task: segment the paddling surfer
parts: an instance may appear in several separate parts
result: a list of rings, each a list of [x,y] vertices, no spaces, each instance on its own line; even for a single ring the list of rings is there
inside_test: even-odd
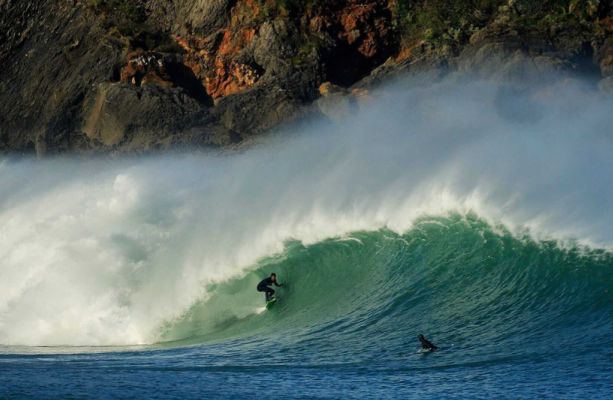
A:
[[[437,349],[438,347],[433,344],[424,337],[423,334],[419,334],[418,338],[422,345],[422,349],[432,351]]]

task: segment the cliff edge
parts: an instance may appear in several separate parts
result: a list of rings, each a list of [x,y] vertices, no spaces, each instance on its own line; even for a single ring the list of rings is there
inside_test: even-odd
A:
[[[369,98],[369,90],[395,77],[419,73],[431,81],[458,71],[499,79],[524,73],[530,65],[532,80],[546,79],[546,71],[557,70],[588,76],[603,91],[613,90],[613,1],[581,0],[532,1],[526,0],[415,0],[174,0],[37,0],[0,0],[0,152],[50,154],[66,152],[137,152],[180,147],[223,147],[246,141],[277,126],[319,113],[333,119]]]

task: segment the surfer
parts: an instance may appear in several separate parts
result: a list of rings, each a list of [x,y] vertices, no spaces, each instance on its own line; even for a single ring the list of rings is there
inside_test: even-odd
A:
[[[263,280],[257,285],[257,291],[266,293],[266,302],[270,301],[273,297],[275,292],[270,286],[274,284],[276,286],[281,288],[282,284],[279,284],[276,280],[276,275],[275,273],[271,273],[270,277]]]
[[[436,350],[438,347],[433,344],[424,337],[423,334],[419,334],[418,338],[422,345],[422,349],[432,351],[432,350]]]

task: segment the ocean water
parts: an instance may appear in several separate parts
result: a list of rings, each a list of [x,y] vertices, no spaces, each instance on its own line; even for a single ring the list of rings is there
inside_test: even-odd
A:
[[[8,157],[0,161],[0,399],[45,398],[505,398],[604,399],[613,397],[613,133],[609,124],[612,101],[579,82],[565,80],[556,85],[520,91],[485,82],[443,84],[418,88],[397,84],[352,119],[335,125],[316,123],[300,131],[235,154],[189,153],[110,159],[57,158],[44,160]],[[277,289],[278,302],[270,311],[264,308],[264,295],[254,290],[258,282],[274,271],[284,286]],[[422,333],[441,349],[422,353],[416,336]]]

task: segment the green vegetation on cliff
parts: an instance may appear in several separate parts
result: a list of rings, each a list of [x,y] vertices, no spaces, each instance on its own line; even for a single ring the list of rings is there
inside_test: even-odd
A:
[[[484,26],[494,17],[499,7],[507,1],[497,0],[444,0],[432,1],[422,0],[418,1],[408,0],[395,0],[394,26],[402,39],[408,41],[422,40],[435,41],[465,41],[475,30]]]
[[[561,29],[569,29],[579,33],[588,31],[597,34],[603,29],[597,22],[611,14],[612,6],[611,1],[593,0],[451,0],[393,0],[393,25],[402,41],[407,45],[422,40],[434,43],[442,43],[460,45],[464,43],[478,30],[496,21],[500,21],[512,29],[546,31]]]

